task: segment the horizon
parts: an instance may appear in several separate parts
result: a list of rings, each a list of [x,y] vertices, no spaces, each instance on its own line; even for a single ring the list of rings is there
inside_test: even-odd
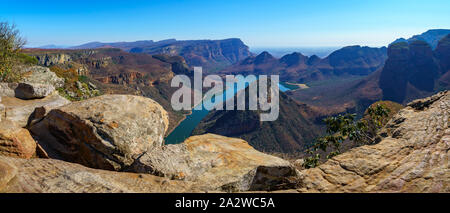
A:
[[[339,1],[321,0],[316,2],[302,1],[284,1],[280,2],[271,0],[259,1],[250,0],[244,1],[209,2],[201,0],[191,1],[130,1],[126,2],[86,1],[76,2],[38,1],[10,1],[0,0],[1,2],[9,7],[0,8],[0,21],[7,21],[16,25],[28,42],[28,47],[39,47],[48,45],[65,46],[74,46],[92,42],[129,42],[145,40],[159,41],[174,38],[178,40],[217,40],[229,38],[239,38],[251,48],[338,47],[354,45],[377,47],[386,46],[397,38],[408,38],[431,29],[450,29],[450,24],[446,21],[450,19],[450,4],[443,0],[434,0],[433,2],[409,1],[404,0],[392,2],[387,0],[363,2],[353,0]]]

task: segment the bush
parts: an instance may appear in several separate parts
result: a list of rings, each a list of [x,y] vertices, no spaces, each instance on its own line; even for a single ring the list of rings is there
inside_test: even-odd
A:
[[[380,104],[377,104],[368,108],[368,116],[362,120],[355,121],[356,114],[351,114],[339,115],[335,117],[329,117],[324,120],[326,127],[326,135],[317,139],[315,143],[308,152],[311,156],[307,157],[303,165],[306,168],[311,168],[315,167],[319,164],[320,156],[319,151],[327,152],[327,150],[332,149],[326,157],[328,159],[340,154],[340,147],[343,141],[347,139],[359,145],[372,144],[376,143],[375,136],[376,138],[376,133],[385,123],[386,118],[389,115],[390,109],[385,106]]]

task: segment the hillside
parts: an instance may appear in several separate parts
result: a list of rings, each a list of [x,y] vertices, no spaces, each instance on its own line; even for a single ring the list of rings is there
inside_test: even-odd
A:
[[[232,137],[241,138],[249,142],[249,144],[258,150],[266,152],[271,152],[290,153],[303,150],[307,146],[321,133],[321,129],[320,124],[316,123],[315,118],[319,116],[315,110],[307,105],[298,102],[289,97],[284,93],[280,91],[279,107],[280,105],[279,116],[277,120],[269,122],[260,122],[260,114],[264,112],[260,110],[213,110],[206,116],[194,130],[192,135],[198,135],[208,133],[212,133]],[[248,88],[245,93],[248,94]]]

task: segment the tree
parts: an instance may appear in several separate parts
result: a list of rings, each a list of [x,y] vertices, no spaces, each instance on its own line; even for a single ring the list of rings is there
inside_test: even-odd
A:
[[[348,114],[331,117],[324,119],[326,126],[326,135],[317,139],[315,143],[307,152],[312,156],[306,157],[303,166],[306,168],[312,168],[319,165],[321,154],[320,156],[319,151],[327,152],[328,148],[333,150],[325,157],[328,159],[333,157],[341,153],[340,148],[343,141],[347,139],[359,145],[372,144],[376,143],[375,136],[376,138],[376,132],[381,128],[389,114],[390,110],[382,104],[376,104],[378,105],[369,107],[367,111],[368,116],[362,119],[355,121],[356,114]]]
[[[13,81],[19,78],[17,74],[13,72],[13,68],[16,63],[24,56],[19,52],[26,43],[25,39],[21,37],[19,30],[17,30],[15,25],[11,25],[6,22],[0,22],[0,81]]]

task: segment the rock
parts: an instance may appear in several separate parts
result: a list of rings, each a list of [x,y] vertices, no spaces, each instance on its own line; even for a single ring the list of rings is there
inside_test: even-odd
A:
[[[262,190],[274,190],[283,188],[297,177],[296,169],[288,162],[279,158],[259,152],[252,147],[244,140],[232,138],[211,134],[197,136],[193,136],[189,138],[182,144],[168,145],[149,151],[140,157],[131,168],[132,171],[144,173],[149,173],[174,179],[181,179],[189,181],[196,182],[200,188],[208,188],[208,190],[233,191]]]
[[[163,144],[163,137],[168,125],[168,119],[167,112],[157,103],[149,98],[127,95],[105,95],[69,104],[50,111],[44,119],[30,127],[31,132],[38,138],[38,142],[47,153],[49,157],[82,164],[88,167],[119,171],[129,166],[140,156],[145,152]]]
[[[35,108],[41,107],[45,107],[47,111],[54,108],[70,103],[68,100],[60,96],[55,92],[50,95],[44,98],[40,99],[26,100],[22,100],[17,98],[4,96],[1,100],[1,104],[5,105],[5,112],[3,118],[13,121],[19,125],[19,126],[24,127],[27,125],[30,115],[34,112]]]
[[[294,161],[294,165],[298,168],[302,168],[304,163],[304,159],[298,159]]]
[[[51,85],[45,84],[25,83],[19,83],[16,89],[15,90],[15,97],[26,100],[30,99],[43,98],[55,91],[55,88]]]
[[[0,82],[0,97],[3,96],[14,97],[15,95],[15,89],[17,88],[18,84],[19,83],[10,83]]]
[[[19,193],[105,193],[117,192],[138,193],[163,192],[201,192],[201,190],[193,188],[191,182],[185,181],[177,181],[151,175],[108,171],[88,168],[81,165],[52,159],[39,159],[35,158],[29,160],[0,156],[0,192]]]
[[[26,129],[20,127],[12,121],[5,120],[0,122],[0,155],[20,157],[21,158],[31,158],[35,154],[36,148],[36,143],[29,133]]]
[[[59,78],[54,72],[50,71],[50,69],[46,67],[38,66],[33,66],[29,67],[23,67],[18,71],[22,73],[23,77],[21,81],[21,82],[25,83],[34,84],[32,83],[42,84],[46,84],[54,86],[56,88],[60,88],[64,86],[64,80],[63,78]]]
[[[9,182],[12,178],[14,178],[17,173],[17,168],[7,163],[0,161],[0,192],[2,188],[6,187]],[[1,159],[1,155],[0,157]]]
[[[446,192],[450,192],[450,169],[449,165],[450,133],[449,123],[450,109],[450,91],[439,93],[432,97],[412,102],[409,106],[401,110],[390,120],[382,131],[384,136],[381,142],[375,145],[369,145],[356,148],[335,157],[316,168],[301,171],[302,178],[299,191],[304,192]]]

